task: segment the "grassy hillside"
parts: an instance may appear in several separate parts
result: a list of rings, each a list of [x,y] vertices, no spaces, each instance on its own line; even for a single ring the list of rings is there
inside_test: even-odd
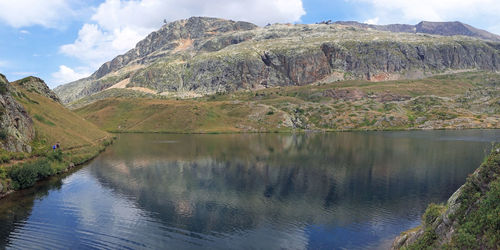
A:
[[[59,103],[35,92],[24,89],[13,83],[22,94],[22,96],[16,98],[25,108],[34,121],[37,140],[38,147],[46,147],[59,142],[62,150],[75,155],[86,154],[94,151],[93,148],[98,148],[102,142],[110,138],[109,134],[103,131],[93,124],[85,120]]]
[[[380,82],[361,81],[357,80],[337,82],[320,82],[316,84],[303,86],[269,88],[256,91],[243,91],[184,100],[153,98],[124,98],[121,92],[119,98],[113,97],[113,92],[106,92],[111,97],[95,102],[75,111],[104,130],[119,132],[198,132],[202,133],[219,132],[266,132],[300,130],[327,130],[419,129],[468,128],[500,128],[500,75],[495,73],[481,72],[469,72],[437,76],[420,80],[404,80]]]
[[[36,134],[35,138],[31,143],[32,153],[10,153],[2,150],[0,160],[0,197],[10,190],[24,188],[34,185],[35,181],[54,174],[66,171],[70,167],[85,162],[101,152],[112,139],[110,135],[66,108],[58,102],[42,95],[36,91],[23,89],[17,82],[11,84],[18,90],[14,95],[16,100],[22,105],[33,120]],[[50,146],[60,143],[60,150],[53,151]]]

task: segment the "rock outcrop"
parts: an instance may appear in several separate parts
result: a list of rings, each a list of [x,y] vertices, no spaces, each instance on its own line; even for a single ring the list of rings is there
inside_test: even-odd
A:
[[[500,245],[498,210],[500,206],[500,149],[497,145],[497,147],[476,171],[468,177],[466,183],[459,188],[449,199],[445,206],[432,204],[429,207],[423,217],[423,224],[418,228],[404,233],[395,239],[392,245],[391,249],[421,249],[425,248],[430,249],[497,249]]]
[[[41,95],[49,98],[57,102],[61,103],[61,102],[59,98],[47,85],[43,80],[37,77],[30,76],[13,82],[13,84],[27,90],[31,92],[34,92]]]
[[[496,71],[500,70],[500,43],[461,36],[438,36],[415,33],[395,33],[393,31],[418,29],[402,25],[394,25],[378,30],[357,27],[350,24],[329,24],[293,25],[277,24],[264,27],[258,27],[249,23],[210,18],[193,17],[189,19],[166,24],[159,31],[151,33],[133,49],[103,65],[90,77],[56,88],[55,91],[65,104],[110,88],[125,88],[170,96],[183,96],[202,95],[248,89],[257,89],[275,86],[303,85],[325,80],[365,79],[375,81],[398,79],[417,78],[447,71],[466,70],[481,70]],[[422,23],[416,26],[423,30],[437,30],[441,28],[430,29],[428,23]],[[455,34],[444,29],[443,34]]]
[[[13,95],[18,95],[18,92],[10,84],[4,76],[0,74],[0,147],[8,151],[21,152],[31,152],[30,142],[34,139],[35,133],[32,119],[30,117],[22,105],[17,102]]]

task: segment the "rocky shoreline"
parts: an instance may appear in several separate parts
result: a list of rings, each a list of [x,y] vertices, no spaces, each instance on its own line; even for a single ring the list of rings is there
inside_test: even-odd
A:
[[[474,248],[479,249],[496,249],[500,244],[498,220],[493,217],[498,216],[494,207],[498,208],[500,204],[500,173],[500,146],[497,145],[492,152],[476,171],[468,177],[466,183],[459,188],[448,200],[445,205],[432,204],[428,207],[422,219],[422,225],[416,228],[404,232],[394,240],[391,249],[420,249],[423,247],[436,249],[441,248],[466,249]]]

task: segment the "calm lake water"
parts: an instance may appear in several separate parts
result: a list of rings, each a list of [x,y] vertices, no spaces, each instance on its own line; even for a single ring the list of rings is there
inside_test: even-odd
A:
[[[67,249],[83,248],[176,249],[368,249],[387,248],[397,234],[419,224],[421,216],[429,202],[444,202],[478,166],[491,147],[491,142],[500,140],[500,130],[468,130],[461,131],[375,132],[290,134],[180,135],[140,134],[121,134],[114,145],[89,164],[63,176],[52,178],[31,189],[18,192],[0,201],[0,247]]]

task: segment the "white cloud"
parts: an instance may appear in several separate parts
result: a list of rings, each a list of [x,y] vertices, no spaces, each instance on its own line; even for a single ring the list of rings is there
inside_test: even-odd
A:
[[[373,8],[367,8],[371,16],[380,18],[380,23],[415,23],[423,20],[430,21],[460,21],[476,23],[483,23],[487,25],[488,22],[494,24],[500,22],[499,14],[500,12],[500,1],[496,0],[421,0],[417,1],[409,0],[349,0],[351,1],[371,4]]]
[[[369,24],[373,24],[375,25],[379,23],[379,17],[374,17],[376,18],[369,19],[364,21],[363,23]]]
[[[9,64],[8,61],[0,60],[0,67],[5,67]]]
[[[59,66],[59,71],[52,73],[51,77],[52,75],[51,85],[56,85],[50,87],[54,87],[60,84],[71,82],[88,76],[92,73],[88,72],[85,68],[78,68],[77,71],[67,66],[63,65]]]
[[[127,27],[119,29],[120,28],[109,31],[103,29],[97,24],[85,24],[79,32],[77,40],[74,43],[61,46],[60,50],[63,54],[74,57],[80,60],[88,66],[94,69],[98,67],[104,62],[130,49],[150,31],[148,30],[139,28],[135,30]]]
[[[488,27],[487,30],[496,34],[499,34],[500,36],[500,25],[498,22],[494,24],[493,25]]]
[[[210,1],[188,0],[181,1],[171,0],[107,0],[99,5],[91,19],[92,23],[84,24],[80,30],[77,39],[72,44],[62,45],[59,52],[78,59],[88,67],[95,70],[103,63],[133,48],[135,44],[151,32],[160,28],[164,19],[171,21],[188,18],[192,16],[206,16],[253,22],[260,25],[278,22],[297,22],[305,13],[302,4],[302,0],[214,0]]]
[[[44,1],[36,0],[0,0],[0,20],[9,25],[16,28],[37,25],[52,28],[57,28],[61,26],[61,21],[74,14],[73,10],[70,7],[69,0],[42,0]]]
[[[214,0],[210,1],[188,0],[181,1],[169,0],[138,0],[134,1],[116,0],[108,0],[100,5],[96,13],[91,19],[95,21],[102,27],[107,30],[111,30],[122,27],[158,28],[164,19],[170,21],[187,18],[193,16],[205,16],[216,17],[253,22],[260,25],[277,22],[292,22],[299,21],[301,17],[305,14],[301,0]]]
[[[19,32],[22,34],[30,34],[30,32],[26,30],[20,30]]]

